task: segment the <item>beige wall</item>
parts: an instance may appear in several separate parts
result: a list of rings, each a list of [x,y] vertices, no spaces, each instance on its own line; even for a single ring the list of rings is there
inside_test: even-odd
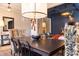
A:
[[[21,19],[21,14],[16,12],[10,11],[12,12],[8,12],[5,8],[5,10],[1,8],[0,9],[0,17],[6,16],[7,17],[13,17],[14,19],[14,25],[16,25],[15,28],[18,28],[20,26],[19,22],[16,23],[16,21],[22,20]]]
[[[36,19],[36,21],[35,26],[36,24],[35,29],[36,29],[35,31],[32,27],[31,31],[31,35],[36,35],[43,34],[42,22],[44,21],[46,24],[46,26],[45,33],[50,32],[51,32],[51,20],[48,18],[45,18],[41,19]]]
[[[44,18],[46,19],[39,19],[38,22],[38,33],[41,34],[43,33],[42,24],[43,20],[46,24],[46,32],[51,32],[51,20],[48,18]]]
[[[19,11],[9,11],[11,12],[7,11],[7,9],[0,8],[0,17],[6,16],[7,17],[13,17],[14,19],[14,28],[16,29],[23,30],[27,30],[25,31],[26,35],[30,35],[30,20],[27,19],[22,17],[20,9]]]
[[[19,30],[20,35],[21,37],[21,29],[24,33],[22,34],[26,35],[30,35],[31,33],[31,21],[29,19],[25,18],[22,17],[21,12],[20,10],[16,11],[14,11],[8,12],[6,9],[0,8],[0,17],[6,16],[7,17],[13,17],[14,19],[14,28]],[[37,24],[38,28],[38,33],[41,34],[42,33],[41,22],[42,24],[41,20],[38,20],[38,26]],[[47,28],[46,32],[50,32],[50,29],[52,28],[49,27],[51,22],[50,21],[45,19],[47,24]]]

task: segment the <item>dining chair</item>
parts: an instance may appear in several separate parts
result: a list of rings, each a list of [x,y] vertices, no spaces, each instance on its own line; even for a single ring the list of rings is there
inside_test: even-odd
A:
[[[30,46],[27,40],[26,43],[22,43],[22,48],[21,53],[22,51],[22,56],[30,56]]]
[[[13,39],[12,37],[10,42],[11,46],[11,55],[14,55],[14,57],[17,52],[17,48],[16,43]]]
[[[17,41],[18,48],[18,52],[19,56],[22,56],[22,45],[19,39]]]
[[[18,41],[13,40],[13,37],[11,40],[11,55],[15,56],[18,55],[20,56],[21,51],[19,39]]]
[[[32,48],[28,41],[26,41],[26,43],[19,42],[21,41],[18,39],[16,41],[12,39],[11,40],[11,55],[17,56],[15,55],[24,56],[39,56],[41,55],[33,51],[32,51],[31,47]]]
[[[25,47],[25,52],[24,50],[25,53],[25,57],[26,55],[29,56],[41,56],[41,55],[33,51],[31,46],[27,40],[25,45],[24,43]]]

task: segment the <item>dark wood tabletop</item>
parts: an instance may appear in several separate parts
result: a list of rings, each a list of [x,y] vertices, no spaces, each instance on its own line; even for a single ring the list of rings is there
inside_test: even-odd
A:
[[[23,37],[19,38],[22,43],[26,43],[26,41],[28,41],[32,47],[34,51],[35,51],[43,55],[49,55],[53,54],[60,49],[63,48],[64,44],[64,41],[63,40],[59,40],[47,39],[40,39],[36,41],[33,41],[32,38],[28,37]]]

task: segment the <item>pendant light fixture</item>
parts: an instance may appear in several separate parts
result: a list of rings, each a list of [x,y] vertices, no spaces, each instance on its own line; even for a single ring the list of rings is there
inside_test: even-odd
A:
[[[47,4],[45,3],[22,3],[22,14],[23,16],[28,18],[35,19],[43,18],[47,16]]]
[[[68,22],[70,23],[74,23],[75,21],[73,16],[72,18],[73,10],[70,14],[70,12],[65,12],[60,14],[63,16],[69,17],[68,18]]]
[[[11,11],[11,6],[10,5],[12,4],[8,3],[8,11]]]

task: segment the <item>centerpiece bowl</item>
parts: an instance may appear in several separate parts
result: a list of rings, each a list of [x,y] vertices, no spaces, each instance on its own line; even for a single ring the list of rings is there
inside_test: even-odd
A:
[[[33,40],[39,40],[40,36],[39,35],[37,36],[32,35]]]

